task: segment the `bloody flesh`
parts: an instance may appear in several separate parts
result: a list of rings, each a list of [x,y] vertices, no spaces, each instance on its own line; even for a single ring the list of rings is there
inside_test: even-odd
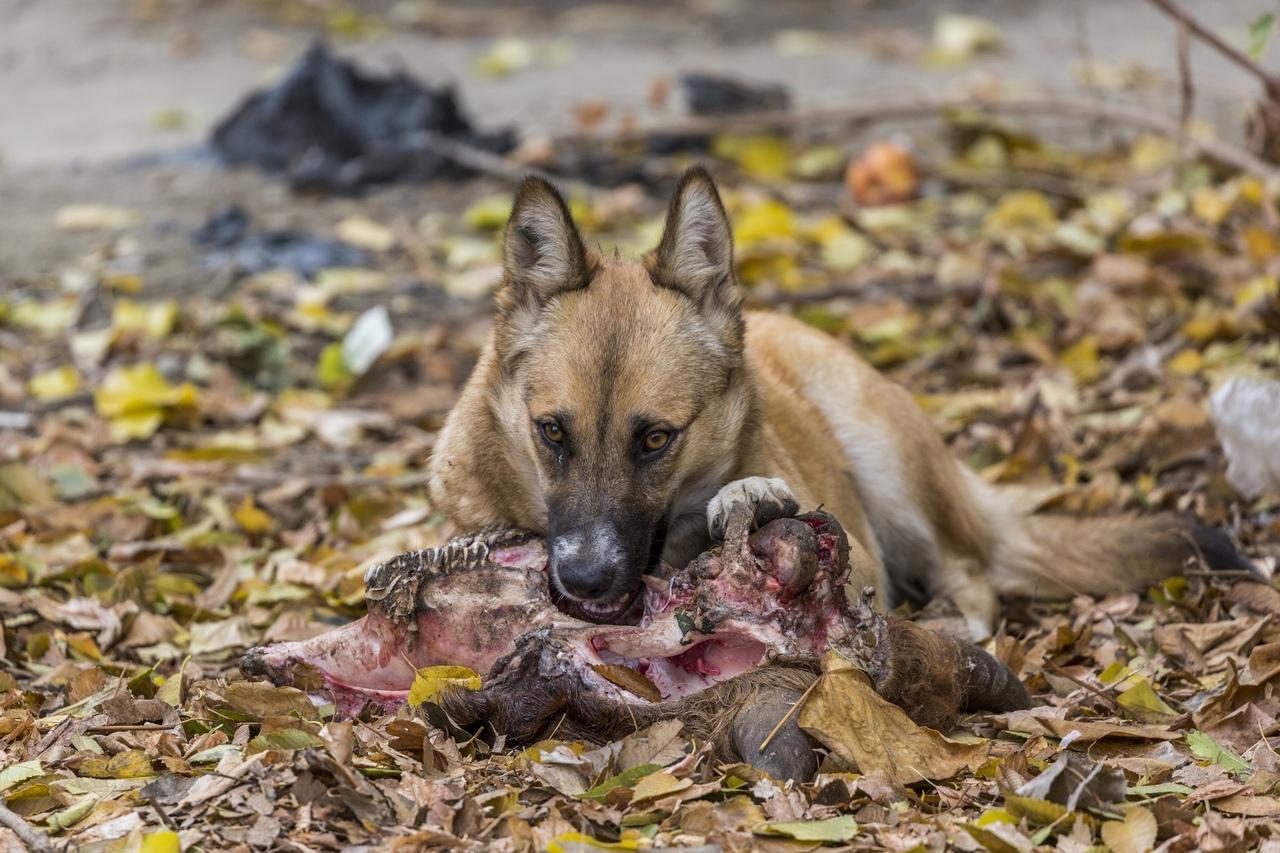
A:
[[[537,536],[506,530],[455,540],[442,548],[402,555],[366,573],[368,616],[309,640],[255,648],[243,657],[244,671],[331,695],[341,712],[354,713],[369,702],[389,709],[405,701],[417,668],[443,664],[464,665],[482,673],[514,649],[520,636],[543,630],[562,661],[589,689],[621,702],[646,702],[645,698],[600,673],[625,666],[653,684],[663,701],[687,696],[773,659],[812,658],[849,630],[847,547],[842,530],[832,517],[818,511],[796,519],[780,519],[747,536],[745,528],[680,571],[646,579],[643,614],[636,625],[596,625],[566,611],[573,607],[553,600],[546,577],[546,546]]]

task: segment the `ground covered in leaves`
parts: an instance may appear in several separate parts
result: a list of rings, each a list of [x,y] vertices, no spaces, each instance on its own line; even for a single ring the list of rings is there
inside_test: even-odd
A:
[[[47,227],[84,231],[97,248],[76,264],[8,285],[0,309],[0,653],[0,798],[56,844],[81,849],[343,849],[360,846],[575,850],[717,845],[722,849],[1033,849],[1245,849],[1280,844],[1280,593],[1274,585],[1189,570],[1143,595],[1013,603],[992,649],[1025,679],[1039,706],[1029,712],[967,718],[949,739],[914,727],[836,661],[800,713],[832,748],[814,784],[785,784],[713,762],[671,722],[608,746],[551,741],[515,752],[482,737],[456,743],[412,712],[344,720],[298,691],[242,679],[237,656],[262,641],[304,638],[361,614],[363,569],[405,550],[440,544],[451,531],[425,500],[422,463],[483,339],[510,189],[479,180],[449,191],[458,209],[383,216],[377,200],[311,227],[350,248],[348,266],[247,272],[211,252],[207,285],[177,297],[151,271],[165,262],[145,211],[86,205],[63,208]],[[1280,371],[1280,258],[1275,187],[1180,158],[1173,143],[1148,136],[1084,155],[975,116],[954,116],[914,154],[837,140],[797,141],[766,135],[716,137],[707,158],[723,182],[750,300],[824,327],[910,388],[969,465],[1054,510],[1090,513],[1179,509],[1221,526],[1266,570],[1280,557],[1280,504],[1242,498],[1229,484],[1206,400],[1224,376]],[[647,161],[648,184],[580,194],[572,204],[591,242],[635,254],[655,242],[670,181],[691,157]]]

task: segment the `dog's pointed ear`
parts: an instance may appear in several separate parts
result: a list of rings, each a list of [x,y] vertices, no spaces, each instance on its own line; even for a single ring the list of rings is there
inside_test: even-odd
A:
[[[589,276],[587,253],[564,199],[546,180],[531,176],[524,180],[516,196],[511,216],[506,227],[504,242],[505,289],[514,306],[539,307],[556,294],[586,286]]]
[[[497,294],[496,343],[498,352],[504,364],[512,363],[524,351],[528,338],[546,304],[556,295],[588,286],[592,273],[592,263],[564,200],[551,184],[540,178],[531,176],[525,179],[518,190],[504,236],[504,280]]]
[[[675,290],[689,297],[728,343],[741,345],[741,294],[734,271],[732,232],[728,218],[713,179],[703,167],[694,167],[686,172],[679,183],[669,209],[661,242],[649,259],[650,274],[657,285]]]

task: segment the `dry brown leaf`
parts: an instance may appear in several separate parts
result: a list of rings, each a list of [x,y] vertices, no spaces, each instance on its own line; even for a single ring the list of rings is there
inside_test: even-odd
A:
[[[1103,841],[1116,853],[1147,853],[1154,848],[1158,830],[1156,818],[1149,810],[1140,806],[1132,806],[1126,813],[1123,821],[1108,821],[1103,824],[1101,832]]]
[[[984,762],[990,749],[986,743],[966,743],[950,740],[934,730],[917,726],[902,709],[889,703],[876,694],[866,674],[835,654],[829,653],[824,664],[824,675],[799,711],[799,726],[864,774],[881,770],[900,783],[950,778],[965,769],[971,769]]]
[[[1054,715],[1059,709],[1045,708],[1036,708],[1025,711],[1016,711],[992,718],[996,725],[1006,730],[1060,738],[1064,738],[1075,731],[1074,742],[1082,744],[1092,743],[1109,738],[1148,740],[1178,740],[1180,735],[1164,726],[1134,724],[1117,721],[1098,721],[1068,720]]]

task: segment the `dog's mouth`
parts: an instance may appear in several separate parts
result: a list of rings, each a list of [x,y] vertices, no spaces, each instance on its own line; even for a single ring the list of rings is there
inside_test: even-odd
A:
[[[598,624],[637,625],[644,613],[642,592],[646,587],[642,576],[656,574],[666,542],[668,526],[664,516],[656,525],[652,535],[646,563],[642,571],[628,588],[607,599],[574,599],[563,594],[554,583],[550,584],[550,591],[556,607],[570,616]]]
[[[642,583],[612,599],[580,600],[571,599],[552,587],[552,596],[555,606],[564,613],[584,621],[600,624],[635,624],[643,613],[643,607],[634,615],[630,613],[641,599],[640,592],[645,587]]]

